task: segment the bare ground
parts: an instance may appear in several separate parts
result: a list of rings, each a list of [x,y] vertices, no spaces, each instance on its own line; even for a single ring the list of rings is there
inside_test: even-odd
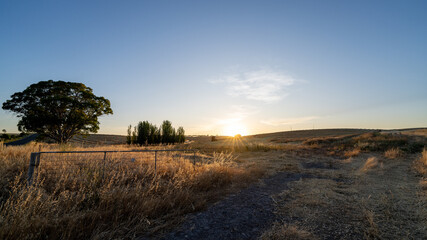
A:
[[[409,155],[394,159],[387,159],[380,154],[364,154],[346,159],[315,155],[310,157],[275,152],[261,154],[258,158],[269,160],[270,167],[279,171],[253,185],[218,202],[205,211],[188,216],[178,228],[166,235],[162,239],[327,239],[423,239],[427,236],[426,199],[422,197],[422,189],[419,184],[420,179],[411,168],[412,162],[417,155]],[[290,236],[289,226],[295,229]]]

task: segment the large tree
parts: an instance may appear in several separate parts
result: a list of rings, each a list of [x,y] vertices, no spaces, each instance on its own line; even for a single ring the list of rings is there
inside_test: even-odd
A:
[[[59,143],[65,143],[77,134],[81,134],[96,133],[99,128],[99,124],[98,117],[104,114],[112,114],[113,112],[108,99],[94,95],[92,89],[81,83],[58,81],[48,80],[31,85],[21,92],[17,92],[12,95],[10,100],[4,102],[2,108],[16,113],[19,118],[18,129],[24,131],[36,132],[49,137]]]

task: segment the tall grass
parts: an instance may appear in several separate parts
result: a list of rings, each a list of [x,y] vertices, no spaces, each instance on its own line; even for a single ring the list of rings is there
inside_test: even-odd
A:
[[[27,187],[25,179],[30,152],[38,151],[35,145],[23,147],[6,147],[0,153],[1,196],[0,217],[0,239],[89,239],[134,238],[138,236],[156,233],[176,224],[184,214],[202,209],[209,202],[221,196],[229,186],[246,181],[251,181],[254,177],[248,169],[242,169],[226,164],[233,160],[231,155],[216,154],[209,164],[193,165],[186,156],[167,155],[162,158],[162,162],[154,169],[153,161],[148,158],[131,158],[125,154],[112,154],[104,164],[100,164],[97,157],[86,155],[78,157],[56,156],[42,158],[37,180],[33,186]],[[118,150],[124,147],[114,147]]]

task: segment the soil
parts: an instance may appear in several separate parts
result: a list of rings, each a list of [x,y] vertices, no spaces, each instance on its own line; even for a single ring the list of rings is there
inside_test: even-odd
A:
[[[414,158],[408,156],[402,159],[384,160],[384,164],[366,172],[359,172],[366,160],[373,155],[362,155],[349,162],[327,157],[323,158],[306,158],[300,162],[301,169],[300,173],[279,172],[221,200],[204,211],[188,215],[182,224],[174,230],[159,238],[162,239],[259,239],[261,235],[275,224],[292,225],[306,229],[320,239],[377,239],[381,238],[390,239],[395,237],[402,238],[417,239],[427,236],[425,213],[426,202],[420,200],[417,196],[417,179],[411,171],[409,166]],[[369,213],[373,216],[372,223],[368,221]],[[382,156],[376,154],[377,159],[383,160]]]
[[[287,188],[290,182],[299,180],[302,178],[308,178],[314,176],[303,174],[283,172],[262,180],[258,183],[228,197],[212,206],[205,211],[188,216],[187,220],[175,231],[163,237],[162,239],[256,239],[277,220],[274,203],[271,195],[279,193]]]

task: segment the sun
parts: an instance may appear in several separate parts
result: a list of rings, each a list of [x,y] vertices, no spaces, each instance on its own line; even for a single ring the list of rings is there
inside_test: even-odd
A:
[[[233,137],[239,134],[242,136],[244,136],[248,134],[248,132],[245,126],[241,124],[229,124],[231,125],[226,125],[223,130],[223,134],[226,136],[233,136]]]

